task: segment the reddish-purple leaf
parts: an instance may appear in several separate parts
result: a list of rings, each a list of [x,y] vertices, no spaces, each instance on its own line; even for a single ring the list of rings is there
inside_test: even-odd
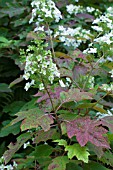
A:
[[[88,117],[84,117],[86,118],[79,118],[75,120],[68,122],[67,123],[67,133],[69,138],[73,138],[71,137],[76,136],[77,141],[78,141],[81,146],[85,146],[86,145],[88,141],[95,145],[99,147],[100,146],[104,148],[110,148],[109,143],[107,141],[106,137],[105,137],[102,135],[107,133],[107,130],[103,127],[100,125],[102,124],[101,121],[97,120],[92,120]]]
[[[42,141],[46,141],[50,139],[58,139],[59,137],[59,135],[56,131],[56,129],[50,129],[50,130],[45,132],[45,131],[42,130],[37,133],[37,135],[34,140],[34,143],[38,143]]]
[[[53,107],[52,109],[51,101],[52,100],[54,108],[57,106],[60,101],[59,99],[60,97],[60,93],[64,91],[68,91],[64,88],[60,87],[56,87],[53,91],[49,88],[48,87],[49,94],[49,96],[47,92],[37,92],[39,93],[35,94],[35,97],[39,97],[37,101],[37,103],[39,103],[42,105],[40,106],[44,108],[42,109],[45,109],[46,112],[48,112],[52,111]],[[51,96],[51,100],[50,99]]]
[[[111,132],[113,133],[113,116],[107,116],[101,119],[102,125],[108,127]]]
[[[69,89],[67,92],[63,92],[61,93],[63,97],[63,100],[61,97],[61,101],[64,103],[65,102],[76,101],[76,102],[87,99],[91,100],[93,95],[92,93],[86,92],[82,92],[77,88],[71,88],[73,89]]]

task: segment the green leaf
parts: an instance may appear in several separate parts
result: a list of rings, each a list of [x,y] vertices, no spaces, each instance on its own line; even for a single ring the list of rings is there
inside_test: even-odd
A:
[[[35,156],[35,160],[36,159],[43,157],[48,157],[53,151],[53,147],[49,146],[51,145],[45,145],[47,144],[43,145],[45,144],[41,145],[40,145],[35,148],[35,151],[34,151],[29,155],[34,156]]]
[[[100,164],[101,163],[91,161],[90,163],[86,164],[84,164],[84,170],[111,170],[107,168]]]
[[[58,139],[60,140],[55,140],[52,142],[58,142],[58,145],[61,145],[62,147],[62,145],[66,147],[67,145],[67,144],[66,140],[62,139]]]
[[[7,7],[6,7],[3,9],[1,9],[1,13],[6,14],[4,15],[9,15],[9,17],[14,17],[14,16],[22,14],[26,8],[26,7],[19,6],[19,3],[17,7],[17,4],[12,4],[12,5],[8,3],[7,2]]]
[[[5,161],[6,165],[7,164],[13,156],[15,153],[16,152],[17,152],[26,141],[32,137],[32,134],[27,132],[28,133],[25,133],[21,135],[17,138],[17,140],[16,144],[10,143],[8,147],[10,149],[6,151],[5,150],[4,156],[3,154]]]
[[[99,106],[94,106],[93,109],[99,112],[103,113],[107,113],[107,111],[102,108],[98,107]]]
[[[71,162],[67,164],[66,169],[67,170],[84,170],[82,168],[75,163],[71,163]]]
[[[51,164],[49,165],[48,170],[66,170],[66,165],[69,161],[67,157],[68,156],[60,156],[58,157],[57,157],[53,159]]]
[[[78,115],[77,114],[73,114],[68,112],[69,113],[59,115],[58,117],[61,119],[62,119],[70,121],[76,119]]]
[[[50,139],[58,139],[60,136],[58,132],[56,132],[56,129],[50,129],[50,130],[46,132],[42,131],[42,130],[37,133],[37,135],[34,140],[34,143],[38,143],[42,141],[46,141]]]
[[[82,147],[78,144],[72,144],[74,145],[67,146],[65,147],[65,151],[68,151],[68,158],[71,159],[75,156],[76,156],[78,160],[82,160],[83,162],[88,163],[88,156],[90,155],[88,151],[87,152],[88,148],[86,147]]]
[[[10,41],[4,37],[0,36],[0,42],[4,43],[8,43]]]
[[[62,135],[67,133],[66,125],[63,121],[61,124],[61,127]]]
[[[8,125],[2,128],[0,132],[0,137],[8,136],[8,135],[12,133],[12,134],[17,135],[20,131],[20,122],[18,122],[18,123],[11,126],[8,126]]]
[[[8,86],[8,85],[4,83],[0,83],[0,92],[11,92],[11,90]]]
[[[20,111],[20,110],[26,102],[22,101],[15,101],[10,104],[4,107],[3,112],[7,113],[11,116],[15,116],[16,113]]]

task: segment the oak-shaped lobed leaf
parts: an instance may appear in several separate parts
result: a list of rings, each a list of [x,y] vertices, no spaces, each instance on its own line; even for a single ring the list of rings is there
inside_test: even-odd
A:
[[[53,91],[49,88],[48,87],[48,91],[50,95],[49,97],[48,93],[47,92],[43,93],[45,92],[38,92],[36,95],[35,93],[35,97],[39,97],[39,100],[38,98],[37,103],[39,103],[43,101],[46,101],[48,105],[51,101],[50,102],[50,98],[51,95],[51,99],[55,99],[53,98],[58,99],[60,97],[60,93],[63,91],[65,91],[67,90],[61,87],[56,87]]]
[[[64,91],[67,91],[67,89],[61,87],[57,87],[53,89],[55,90],[51,90],[49,86],[48,89],[49,95],[46,90],[46,92],[39,92],[33,96],[38,97],[39,97],[37,101],[38,104],[43,103],[42,106],[44,109],[45,107],[45,111],[51,111],[52,109],[51,101],[53,102],[54,107],[56,107],[60,101],[59,98],[60,100],[60,93]],[[51,96],[51,98],[52,99],[50,100],[50,99]]]
[[[90,155],[88,151],[88,148],[86,146],[82,147],[78,144],[72,144],[74,145],[70,145],[65,147],[65,151],[68,151],[68,158],[71,159],[75,156],[76,156],[78,160],[82,160],[83,162],[88,163],[88,156]]]
[[[11,126],[12,125],[22,120],[21,129],[22,131],[34,128],[38,128],[36,127],[41,126],[44,131],[48,131],[50,129],[50,125],[54,123],[52,116],[48,114],[44,114],[44,112],[38,108],[34,108],[32,109],[31,109],[27,111],[23,111],[19,112],[15,115],[19,116],[11,122]]]
[[[79,118],[75,120],[67,122],[66,124],[67,128],[67,133],[69,138],[73,138],[71,137],[76,136],[76,138],[78,142],[81,146],[84,146],[88,143],[86,142],[90,142],[95,145],[99,147],[99,146],[105,148],[110,148],[109,144],[106,137],[104,136],[103,135],[107,133],[107,130],[103,127],[100,125],[102,124],[101,121],[97,120],[92,120],[88,117],[81,117],[83,118]]]
[[[93,96],[93,94],[89,92],[82,92],[77,88],[74,88],[70,89],[66,92],[61,92],[61,96],[63,96],[63,98],[61,98],[61,102],[65,103],[66,102],[76,101],[76,102],[87,99],[91,100]]]

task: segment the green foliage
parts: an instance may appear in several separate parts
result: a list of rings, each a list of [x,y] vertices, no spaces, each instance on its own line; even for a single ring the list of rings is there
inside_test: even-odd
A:
[[[0,169],[16,169],[20,170],[24,169],[55,170],[68,170],[72,169],[81,170],[108,170],[113,169],[113,82],[113,29],[113,5],[111,0],[102,0],[98,1],[82,0],[75,1],[75,0],[64,1],[58,0],[49,1],[45,0],[34,1],[28,0],[15,0],[11,1],[1,0],[0,3],[1,8],[0,13],[0,104],[0,165]]]
[[[51,164],[49,165],[48,170],[61,170],[59,169],[65,170],[66,169],[66,165],[69,161],[67,157],[65,156],[60,156],[55,158],[54,158]]]
[[[88,151],[87,152],[88,148],[86,147],[82,147],[78,144],[72,144],[74,145],[67,146],[65,147],[65,151],[68,151],[68,158],[71,159],[75,156],[77,157],[77,159],[82,161],[86,163],[88,163],[88,159],[89,161],[88,156],[90,155]]]

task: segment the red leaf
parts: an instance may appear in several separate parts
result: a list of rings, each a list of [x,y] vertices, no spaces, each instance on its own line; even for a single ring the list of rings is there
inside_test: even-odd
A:
[[[97,120],[92,120],[88,117],[84,117],[86,118],[79,118],[75,120],[71,121],[67,123],[67,133],[69,138],[73,138],[71,137],[76,136],[76,138],[80,145],[82,146],[86,145],[88,141],[95,145],[99,147],[100,146],[104,148],[110,148],[110,147],[107,141],[106,137],[105,137],[102,135],[107,133],[107,130],[101,126],[100,125],[102,124],[101,121]]]
[[[113,116],[107,116],[101,119],[102,125],[108,127],[111,132],[113,133]]]

